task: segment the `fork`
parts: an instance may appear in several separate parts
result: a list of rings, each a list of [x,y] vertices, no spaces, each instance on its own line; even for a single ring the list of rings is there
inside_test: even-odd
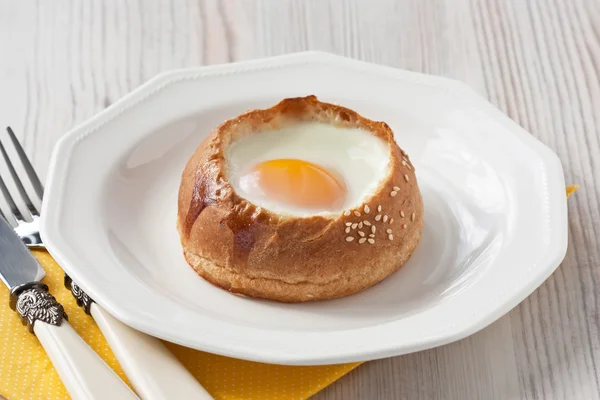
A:
[[[108,398],[131,399],[138,398],[129,388],[95,352],[87,345],[66,320],[66,316],[63,311],[63,319],[58,319],[56,323],[51,325],[42,324],[41,327],[47,326],[53,328],[33,329],[33,322],[29,330],[35,334],[45,350],[69,393],[74,399],[92,399],[99,400]],[[0,204],[0,215],[33,246],[39,245],[40,237],[37,225],[39,214],[39,201],[37,207],[31,199],[16,172],[15,168],[0,140],[0,153],[8,173],[5,177],[0,170],[0,197],[4,202],[4,210]],[[39,191],[41,187],[39,180],[31,179],[29,181],[35,192]],[[16,140],[13,133],[8,131],[12,141]],[[12,191],[4,182],[12,182]],[[62,306],[56,304],[62,311]]]
[[[102,332],[137,393],[145,400],[158,400],[179,398],[204,400],[213,398],[207,392],[164,345],[161,341],[131,328],[117,320],[96,303],[74,282],[65,273],[65,286],[70,289],[77,302],[88,314],[92,316]],[[7,128],[8,135],[27,177],[29,185],[37,197],[37,207],[32,201],[26,202],[29,211],[32,215],[31,221],[27,221],[20,215],[16,216],[18,224],[15,229],[23,241],[32,249],[46,249],[40,236],[38,227],[39,207],[41,203],[44,189],[31,163],[11,128]],[[21,192],[26,194],[23,187]]]

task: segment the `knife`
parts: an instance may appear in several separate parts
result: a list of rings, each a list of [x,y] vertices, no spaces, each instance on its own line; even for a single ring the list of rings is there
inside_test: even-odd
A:
[[[48,286],[41,281],[46,274],[36,259],[4,219],[0,217],[0,278],[10,290],[10,305],[19,315],[23,324],[28,326],[30,331],[35,334],[48,355],[70,395],[74,399],[119,399],[128,400],[138,398],[129,388],[110,368],[83,340],[67,322],[67,316],[62,305],[48,292]]]

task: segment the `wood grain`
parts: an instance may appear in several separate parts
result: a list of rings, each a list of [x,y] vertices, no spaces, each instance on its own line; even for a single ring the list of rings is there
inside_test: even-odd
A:
[[[34,1],[0,0],[0,122],[15,127],[41,175],[45,176],[52,146],[62,134],[161,71],[179,67],[219,63],[311,49],[328,51],[399,68],[447,76],[465,81],[561,156],[567,181],[583,185],[569,202],[570,247],[566,259],[558,270],[522,304],[486,329],[460,342],[415,354],[367,363],[315,397],[326,399],[600,399],[600,173],[600,2],[596,0],[398,0],[366,1],[356,0],[162,1],[158,0],[83,2],[74,0]]]

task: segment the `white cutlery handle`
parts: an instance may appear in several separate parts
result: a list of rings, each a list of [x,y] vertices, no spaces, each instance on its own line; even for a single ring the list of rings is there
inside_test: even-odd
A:
[[[66,388],[73,399],[97,400],[114,399],[125,400],[138,398],[100,357],[88,346],[67,321],[63,320],[59,326],[50,324],[40,321],[36,321],[33,328],[34,332],[47,353]]]
[[[48,286],[40,282],[31,282],[11,288],[11,306],[37,337],[48,355],[71,397],[76,400],[96,400],[113,399],[134,400],[138,398],[114,372],[83,340],[74,330],[67,321],[63,306],[48,292]]]
[[[113,317],[96,303],[90,303],[90,313],[100,328],[120,364],[136,391],[143,400],[159,400],[182,399],[207,400],[213,398],[196,380],[166,347],[161,341],[127,326]]]

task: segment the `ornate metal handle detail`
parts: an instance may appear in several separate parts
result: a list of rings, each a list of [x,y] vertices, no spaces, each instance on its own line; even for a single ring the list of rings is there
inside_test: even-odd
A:
[[[35,322],[39,320],[48,324],[60,326],[62,322],[67,316],[62,305],[48,292],[48,286],[40,282],[34,282],[16,287],[11,290],[11,308],[16,311],[19,315],[23,324],[28,326],[29,332],[34,333],[33,329]]]
[[[90,310],[91,304],[95,301],[90,297],[74,282],[72,280],[69,276],[65,274],[64,278],[64,282],[65,286],[69,289],[76,300],[78,305],[83,308],[86,313],[90,315]]]

